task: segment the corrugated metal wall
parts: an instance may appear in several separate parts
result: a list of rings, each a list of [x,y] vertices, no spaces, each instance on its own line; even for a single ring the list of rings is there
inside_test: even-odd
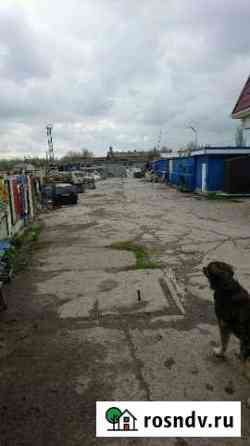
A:
[[[178,186],[183,186],[190,191],[201,191],[205,192],[226,191],[226,192],[233,191],[237,186],[234,187],[233,182],[238,182],[238,190],[241,188],[244,194],[243,188],[247,192],[250,187],[248,177],[250,178],[249,172],[249,168],[245,169],[244,162],[241,161],[236,163],[233,171],[233,161],[231,161],[231,166],[228,165],[227,170],[227,182],[225,187],[225,166],[228,162],[227,159],[237,158],[229,154],[221,155],[208,155],[199,155],[169,159],[169,183]],[[241,174],[245,176],[244,185],[240,185],[240,180]],[[250,157],[247,157],[247,163],[250,167]]]
[[[166,172],[168,165],[168,160],[166,159],[160,159],[156,161],[153,161],[152,166],[153,171],[157,174],[161,176]]]
[[[206,190],[207,192],[223,191],[224,185],[224,165],[225,155],[205,155],[203,156],[197,156],[196,167],[196,190],[201,192],[202,188],[202,164],[206,164],[207,171]]]
[[[208,191],[223,191],[224,187],[224,174],[225,170],[224,166],[225,166],[224,162],[226,157],[222,155],[223,156],[209,156],[208,161],[208,166],[207,185]]]
[[[0,195],[0,240],[2,240],[11,237],[20,231],[28,219],[31,220],[39,209],[39,205],[40,197],[39,193],[40,187],[40,183],[38,179],[32,178],[30,176],[20,175],[6,177],[2,181],[2,189]]]
[[[189,191],[193,191],[195,188],[195,176],[196,162],[195,157],[182,157],[173,159],[172,166],[173,164],[172,171],[170,174],[170,183],[171,183],[177,186],[181,186],[185,187]]]

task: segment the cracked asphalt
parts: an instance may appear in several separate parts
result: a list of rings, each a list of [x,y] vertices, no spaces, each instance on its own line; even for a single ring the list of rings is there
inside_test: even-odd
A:
[[[224,260],[234,265],[237,276],[244,286],[250,290],[250,235],[249,230],[250,202],[246,200],[224,201],[210,201],[176,191],[164,185],[147,183],[131,179],[113,179],[98,183],[97,189],[81,195],[79,206],[61,208],[41,216],[44,226],[28,269],[17,276],[7,288],[8,311],[0,314],[0,446],[35,446],[150,445],[196,446],[234,445],[250,445],[250,411],[244,404],[250,393],[250,385],[241,374],[238,353],[238,340],[232,339],[226,361],[213,358],[212,348],[218,341],[218,331],[213,309],[212,293],[202,272],[202,266],[211,260]],[[239,400],[243,402],[243,435],[241,439],[95,439],[95,404],[97,400]],[[145,246],[150,253],[150,259],[160,261],[160,269],[135,270],[135,257],[131,252],[112,250],[110,246],[112,242],[132,240]],[[142,295],[138,303],[138,289]]]

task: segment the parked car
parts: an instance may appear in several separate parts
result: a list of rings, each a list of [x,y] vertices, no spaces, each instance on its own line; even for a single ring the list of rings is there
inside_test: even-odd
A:
[[[69,183],[61,183],[52,183],[45,185],[42,189],[42,198],[44,203],[49,203],[50,201],[54,207],[58,206],[70,204],[77,204],[78,200],[78,196],[77,191],[75,186]]]
[[[83,170],[82,169],[81,173],[84,183],[85,186],[90,189],[96,189],[95,178],[93,174],[87,169]]]
[[[100,176],[100,180],[105,180],[107,177],[107,169],[104,167],[96,167],[96,171],[99,175]]]
[[[95,179],[92,175],[87,173],[84,177],[85,179],[86,184],[89,189],[96,189]]]
[[[76,186],[78,194],[79,193],[85,192],[85,182],[84,178],[82,174],[82,172],[78,171],[72,171],[71,174],[71,180],[70,182]]]
[[[79,176],[77,171],[67,171],[69,172],[63,171],[53,171],[55,172],[50,172],[48,176],[48,181],[50,182],[65,183],[69,183],[75,186],[78,193],[84,192],[85,190],[84,183],[81,176]]]
[[[141,169],[138,170],[133,173],[134,178],[143,178],[145,175],[145,171]]]
[[[92,175],[96,182],[97,181],[101,180],[101,175],[95,170],[92,174]]]

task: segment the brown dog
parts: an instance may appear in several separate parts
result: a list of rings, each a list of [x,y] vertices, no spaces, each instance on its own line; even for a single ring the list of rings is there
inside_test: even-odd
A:
[[[210,286],[214,291],[215,312],[218,320],[221,340],[221,347],[213,349],[215,354],[222,357],[225,355],[231,334],[234,334],[240,341],[240,354],[244,367],[244,372],[250,380],[250,297],[248,293],[239,283],[234,277],[234,271],[231,265],[224,262],[210,262],[207,266],[203,268],[203,272],[208,279]]]

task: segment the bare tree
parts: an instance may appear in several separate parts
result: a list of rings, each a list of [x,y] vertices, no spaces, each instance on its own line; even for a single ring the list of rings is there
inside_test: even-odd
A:
[[[65,156],[62,157],[62,160],[69,161],[77,161],[81,159],[82,158],[82,154],[81,152],[70,150],[72,151],[68,151],[65,155]]]
[[[160,150],[160,153],[166,153],[164,154],[168,153],[171,153],[172,151],[173,150],[166,147],[167,146],[162,146]]]
[[[93,152],[92,152],[85,148],[82,148],[82,157],[85,158],[93,158],[94,155]]]

